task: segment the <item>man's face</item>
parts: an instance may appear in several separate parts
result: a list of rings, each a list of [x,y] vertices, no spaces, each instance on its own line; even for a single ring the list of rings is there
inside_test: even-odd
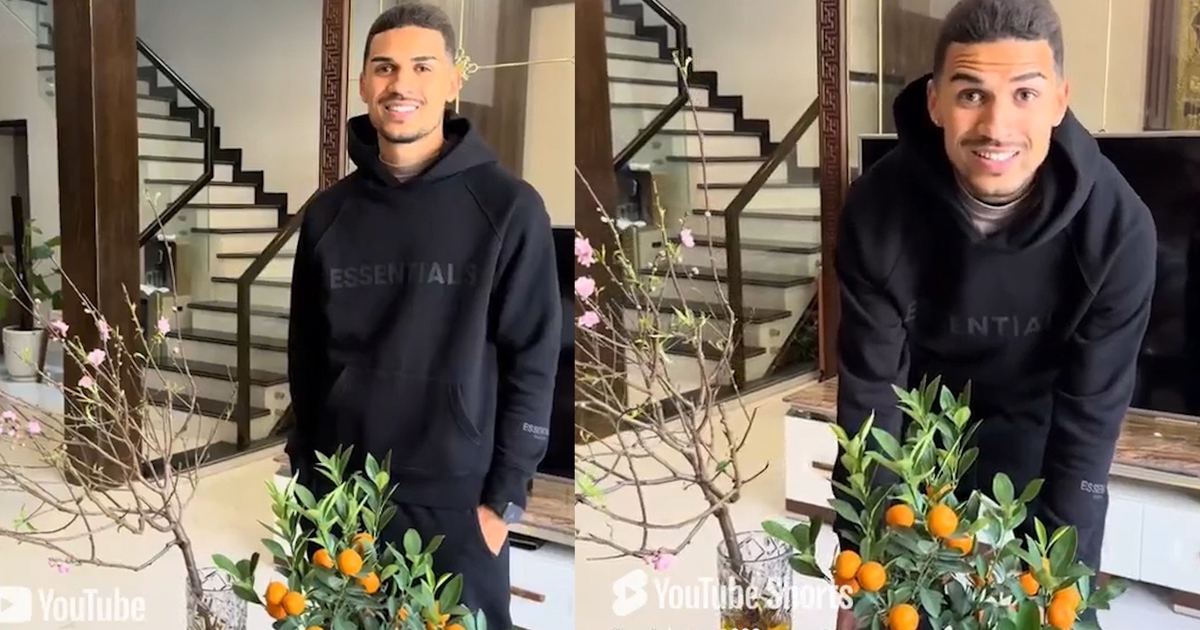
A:
[[[949,45],[940,77],[930,82],[927,92],[929,114],[934,123],[944,130],[945,150],[961,182],[973,196],[986,202],[1003,202],[1011,199],[1022,191],[1047,156],[1053,128],[1061,123],[1067,109],[1068,85],[1056,71],[1052,47],[1045,41],[1004,40],[990,43]]]
[[[368,109],[369,117],[382,139],[394,143],[411,143],[441,128],[445,105],[457,97],[461,78],[448,52],[443,35],[437,30],[408,26],[379,33],[373,37],[360,80],[360,95]]]

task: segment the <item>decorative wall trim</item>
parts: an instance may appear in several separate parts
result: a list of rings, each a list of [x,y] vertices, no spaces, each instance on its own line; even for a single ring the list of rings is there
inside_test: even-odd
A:
[[[840,216],[848,183],[848,143],[846,131],[846,82],[844,41],[846,0],[819,0],[817,7],[820,116],[819,120],[821,263],[818,302],[818,361],[822,380],[837,375],[836,341],[839,318],[839,292],[833,263]]]
[[[319,167],[318,188],[324,189],[337,182],[344,175],[344,163],[347,114],[346,97],[346,88],[348,72],[348,58],[346,51],[349,39],[350,15],[350,0],[323,0],[322,19],[321,105]]]

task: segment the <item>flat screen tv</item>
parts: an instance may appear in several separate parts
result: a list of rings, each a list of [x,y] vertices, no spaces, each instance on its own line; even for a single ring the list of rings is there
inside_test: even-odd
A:
[[[571,227],[554,227],[553,231],[556,251],[558,280],[563,311],[561,341],[549,438],[549,448],[538,469],[540,473],[561,478],[574,478],[574,313],[575,305],[573,284],[575,272],[574,242],[575,230]]]
[[[1138,360],[1138,381],[1132,408],[1167,415],[1200,416],[1200,133],[1176,132],[1145,132],[1129,134],[1095,134],[1102,153],[1110,159],[1151,210],[1158,232],[1157,283],[1152,305],[1151,321]],[[861,136],[861,168],[863,173],[896,145],[895,134]]]

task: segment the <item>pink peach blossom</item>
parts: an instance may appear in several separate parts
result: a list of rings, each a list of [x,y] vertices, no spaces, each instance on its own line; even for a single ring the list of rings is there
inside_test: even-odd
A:
[[[595,261],[594,256],[595,252],[587,238],[580,237],[576,237],[574,243],[574,251],[578,264],[584,267],[590,267]]]
[[[98,366],[102,364],[106,358],[106,352],[100,349],[93,349],[87,356],[87,361],[94,366]]]
[[[680,233],[680,240],[682,245],[686,248],[691,248],[695,246],[694,234],[690,228],[684,228]]]
[[[600,316],[594,311],[587,311],[578,318],[578,325],[584,328],[592,329],[593,328],[600,323]]]
[[[575,282],[574,287],[576,293],[580,298],[585,300],[589,298],[595,293],[596,283],[594,279],[588,276],[579,277]]]

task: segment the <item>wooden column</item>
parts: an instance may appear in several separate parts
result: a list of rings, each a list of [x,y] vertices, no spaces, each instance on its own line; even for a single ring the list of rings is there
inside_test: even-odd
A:
[[[128,301],[140,296],[138,143],[135,0],[76,0],[54,3],[56,99],[62,265],[64,276],[63,317],[85,348],[97,347],[101,341],[92,316],[85,312],[85,300],[94,304],[110,323],[126,332],[126,338],[135,344]],[[142,393],[141,376],[134,370],[125,370],[120,385],[132,409],[136,409]],[[65,363],[65,384],[73,387],[82,376],[81,369],[69,358]],[[89,466],[96,454],[87,448],[74,448],[72,454]],[[103,436],[88,435],[84,438],[94,440]]]
[[[588,188],[592,189],[602,205],[612,212],[616,204],[617,188],[613,159],[610,100],[609,96],[605,31],[605,0],[578,0],[575,13],[576,27],[575,122],[576,207],[575,218],[576,230],[590,240],[595,250],[615,251],[616,246]],[[621,292],[606,272],[594,264],[591,268],[576,267],[576,275],[591,275],[601,289],[601,308],[610,313],[621,314],[612,302]],[[582,412],[576,412],[576,423],[601,435],[611,432],[611,421],[607,419],[590,419]],[[624,357],[612,352],[607,356],[601,356],[601,361],[615,367],[618,373],[624,373]],[[580,350],[577,336],[577,362]],[[577,315],[582,313],[577,305]]]
[[[848,145],[846,89],[847,77],[845,60],[846,0],[817,0],[820,117],[819,121],[821,257],[818,333],[818,360],[821,379],[831,378],[837,374],[836,338],[840,318],[839,305],[839,290],[833,265],[839,221],[848,185]]]
[[[321,103],[319,167],[318,187],[323,190],[336,183],[345,173],[346,157],[347,91],[350,56],[347,51],[350,34],[350,0],[323,0],[322,11]]]

